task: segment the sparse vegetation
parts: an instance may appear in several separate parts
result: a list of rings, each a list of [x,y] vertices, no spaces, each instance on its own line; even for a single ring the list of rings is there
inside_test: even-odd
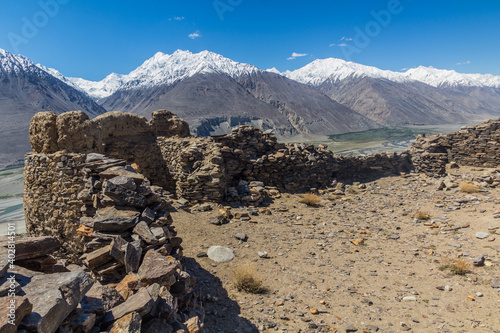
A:
[[[322,199],[321,197],[315,194],[309,193],[303,195],[300,201],[301,203],[305,203],[307,206],[311,206],[313,207],[317,206]]]
[[[469,182],[464,182],[459,185],[459,187],[461,192],[466,193],[475,193],[479,192],[479,187]]]
[[[255,268],[248,266],[237,266],[233,271],[233,282],[235,287],[239,291],[243,291],[255,294],[259,293],[263,293],[267,290],[263,286],[263,282],[260,278],[258,273]]]
[[[462,257],[454,259],[446,258],[445,258],[443,262],[444,264],[439,267],[439,270],[443,271],[449,269],[453,274],[460,275],[464,275],[470,272],[470,270],[472,266],[469,262]]]
[[[419,220],[429,220],[430,218],[430,214],[428,212],[424,211],[419,211],[415,214],[415,218]]]

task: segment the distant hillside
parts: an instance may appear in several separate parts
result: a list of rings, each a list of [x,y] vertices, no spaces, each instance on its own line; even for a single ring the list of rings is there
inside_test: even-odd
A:
[[[0,167],[4,167],[17,161],[23,159],[25,153],[31,150],[29,143],[28,134],[29,123],[32,116],[39,111],[54,111],[58,113],[70,110],[83,110],[91,116],[102,114],[105,110],[85,94],[66,84],[39,68],[30,60],[22,56],[17,56],[0,49],[0,116],[2,120],[0,124],[0,131],[2,135],[2,143],[0,147]]]

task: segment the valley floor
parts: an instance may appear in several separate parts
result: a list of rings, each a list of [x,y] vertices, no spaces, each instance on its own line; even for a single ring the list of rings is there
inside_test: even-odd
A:
[[[260,214],[245,222],[233,219],[231,223],[218,226],[209,223],[210,219],[218,215],[218,210],[193,214],[180,210],[173,214],[174,224],[182,240],[188,269],[199,278],[204,294],[204,302],[207,312],[205,328],[209,332],[252,332],[256,331],[323,332],[500,332],[500,235],[500,220],[497,211],[500,207],[500,188],[483,187],[479,193],[465,194],[457,188],[438,190],[439,180],[413,174],[407,176],[383,178],[360,186],[355,184],[334,200],[323,199],[318,207],[311,207],[299,202],[301,196],[285,194],[267,207],[272,215]],[[242,266],[255,268],[268,291],[261,294],[251,294],[235,289],[233,272]],[[203,255],[211,245],[225,246],[234,250],[236,258],[228,263],[216,263]],[[496,170],[462,168],[450,170],[451,178],[446,181],[457,185],[468,179],[490,173]],[[474,267],[471,260],[482,255],[486,258],[484,266]],[[457,275],[451,269],[455,264],[464,265],[465,275]],[[430,220],[415,220],[417,212],[430,215]],[[248,237],[246,243],[235,238],[236,233],[245,233]],[[248,212],[249,208],[233,208],[231,213]],[[486,232],[490,235],[484,239],[477,238],[476,232]],[[259,258],[258,251],[268,253],[269,258]]]
[[[24,188],[23,179],[23,168],[17,168],[13,169],[9,169],[0,171],[0,235],[7,235],[7,228],[9,224],[16,224],[16,233],[20,234],[25,232],[25,226],[23,206],[23,192]]]

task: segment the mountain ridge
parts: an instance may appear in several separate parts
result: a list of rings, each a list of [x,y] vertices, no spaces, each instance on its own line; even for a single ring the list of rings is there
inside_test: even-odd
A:
[[[118,90],[139,88],[162,84],[172,84],[179,80],[201,73],[220,73],[235,77],[263,71],[279,74],[304,84],[317,86],[328,80],[335,82],[351,77],[369,77],[379,79],[384,79],[399,83],[418,81],[434,87],[454,87],[458,86],[477,87],[488,87],[500,89],[500,77],[489,74],[471,74],[459,73],[453,70],[439,69],[432,67],[421,66],[401,72],[381,69],[335,58],[317,59],[297,70],[280,72],[275,68],[263,70],[253,65],[234,61],[219,54],[208,51],[193,53],[189,51],[178,50],[170,55],[159,52],[128,74],[120,74],[112,73],[100,81],[92,81],[81,78],[65,77],[55,69],[43,68],[51,74],[96,99],[108,97]]]

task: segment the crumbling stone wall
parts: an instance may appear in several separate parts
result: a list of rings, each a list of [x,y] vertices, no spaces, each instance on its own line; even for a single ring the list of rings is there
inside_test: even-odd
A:
[[[161,110],[153,113],[149,123],[144,117],[122,112],[110,112],[91,120],[81,111],[68,112],[58,116],[49,112],[39,113],[33,118],[30,129],[30,139],[34,152],[47,154],[62,150],[75,153],[98,152],[122,159],[133,165],[154,184],[161,186],[179,198],[185,198],[192,204],[209,201],[222,202],[227,198],[228,188],[237,187],[240,181],[249,182],[255,181],[290,192],[302,192],[327,186],[335,179],[344,180],[361,180],[414,170],[434,175],[444,174],[446,164],[453,161],[460,165],[495,166],[500,164],[498,135],[500,120],[493,120],[477,126],[465,128],[456,133],[427,137],[419,136],[412,148],[402,154],[384,153],[366,156],[339,156],[334,154],[323,145],[291,144],[279,143],[271,131],[262,131],[249,126],[241,126],[227,135],[208,138],[190,137],[188,124],[169,111]]]
[[[220,202],[224,200],[229,177],[227,173],[226,164],[221,151],[221,145],[215,143],[209,138],[200,138],[192,137],[188,138],[164,137],[158,137],[158,143],[163,157],[170,176],[171,182],[169,186],[177,196],[193,202],[205,202],[209,201],[216,202]]]
[[[157,143],[157,137],[189,137],[189,127],[187,123],[172,113],[166,110],[154,111],[150,122],[144,117],[133,114],[117,111],[106,113],[91,120],[83,111],[70,111],[57,116],[54,112],[40,112],[33,117],[30,126],[30,142],[34,153],[48,154],[62,151],[78,153],[87,153],[92,152],[103,153],[126,161],[131,164],[135,163],[140,171],[148,178],[154,180],[157,185],[162,186],[170,190],[170,176],[160,149]]]
[[[333,179],[361,179],[409,170],[408,155],[380,154],[367,157],[346,157],[336,156],[323,145],[316,147],[304,144],[280,144],[270,130],[263,132],[250,126],[241,126],[228,135],[209,138],[200,138],[189,136],[189,128],[186,122],[166,110],[153,112],[151,122],[137,115],[121,112],[110,112],[91,120],[81,111],[68,112],[57,116],[53,113],[43,112],[33,117],[30,129],[30,140],[35,153],[53,153],[59,150],[78,153],[97,152],[125,160],[134,166],[156,185],[161,186],[179,198],[185,198],[192,204],[209,201],[220,202],[225,201],[228,187],[235,187],[241,181],[257,181],[269,186],[292,192],[304,191],[329,185]]]
[[[308,191],[312,188],[319,188],[327,186],[335,179],[352,180],[359,180],[407,171],[411,169],[409,158],[407,154],[384,153],[362,157],[350,157],[336,155],[328,149],[326,145],[290,144],[278,143],[275,136],[269,132],[262,132],[249,126],[241,126],[229,135],[213,138],[214,141],[222,145],[221,150],[228,169],[231,184],[236,185],[240,180],[253,181],[259,181],[289,192],[299,192]]]
[[[34,300],[32,318],[21,323],[30,331],[38,331],[50,321],[52,333],[60,326],[59,331],[86,332],[93,326],[92,332],[122,326],[120,319],[130,312],[136,315],[135,321],[147,326],[160,320],[165,331],[173,331],[173,327],[183,331],[200,331],[204,316],[204,312],[200,299],[200,290],[195,277],[186,272],[183,266],[182,239],[178,237],[169,212],[172,208],[169,193],[157,186],[151,185],[149,181],[124,160],[111,158],[99,153],[78,154],[61,151],[50,154],[30,154],[26,155],[24,205],[28,235],[35,238],[19,239],[19,246],[29,242],[31,252],[22,251],[27,258],[15,257],[22,265],[37,264],[32,269],[49,271],[56,261],[49,254],[59,258],[64,257],[74,264],[80,265],[81,273],[90,284],[81,291],[70,288],[83,284],[76,280],[63,290],[79,299],[70,302],[66,312],[60,311],[59,299],[32,297],[34,290],[41,293],[49,291],[57,281],[59,275],[36,276],[45,280],[24,289],[30,301]],[[74,317],[68,315],[81,302],[84,313],[95,318],[84,325],[84,329],[71,329]],[[99,300],[107,297],[101,289],[92,290],[88,298],[84,297],[94,280],[99,280],[102,288],[114,295],[112,304]],[[37,257],[32,263],[20,261]],[[53,313],[61,318],[53,320]],[[58,254],[52,252],[61,246]],[[91,274],[83,273],[83,268]],[[123,323],[128,327],[126,318]]]
[[[85,159],[85,154],[78,154],[57,152],[52,154],[28,154],[25,159],[24,176],[25,183],[24,192],[24,206],[27,234],[33,236],[43,235],[56,237],[60,241],[64,253],[75,259],[83,247],[84,241],[82,236],[77,235],[78,222],[82,215],[82,209],[83,203],[78,199],[78,195],[84,188],[84,175],[82,170]]]
[[[412,162],[416,171],[432,175],[441,175],[446,173],[446,165],[452,161],[462,166],[491,167],[497,167],[500,163],[500,119],[495,119],[487,121],[475,126],[469,127],[465,127],[456,132],[445,135],[422,136],[418,136],[416,141],[408,151],[412,156]]]

